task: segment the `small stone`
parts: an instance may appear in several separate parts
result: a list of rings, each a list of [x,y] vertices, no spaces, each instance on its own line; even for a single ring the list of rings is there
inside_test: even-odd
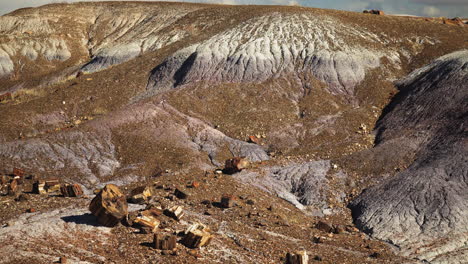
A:
[[[128,227],[129,227],[133,226],[134,222],[136,219],[138,215],[138,212],[134,211],[136,212],[129,212],[122,220],[122,224]]]
[[[241,171],[244,169],[248,168],[250,166],[250,162],[244,157],[234,157],[236,158],[229,159],[225,161],[225,167],[223,171],[223,173],[229,174],[233,174]]]
[[[236,198],[234,196],[226,194],[224,194],[221,199],[221,207],[226,208],[230,208],[234,206],[235,206],[236,202]]]
[[[197,258],[197,259],[202,257],[197,250],[189,250],[188,253],[190,255],[196,258]]]
[[[200,187],[200,183],[196,181],[193,181],[191,185],[192,188],[199,188]]]
[[[260,143],[260,138],[256,136],[249,136],[248,142],[251,143],[257,144],[260,145],[261,141]]]
[[[33,213],[37,211],[33,208],[30,208],[25,211],[28,213]]]
[[[20,201],[18,202],[25,201],[29,200],[29,195],[24,193],[22,193],[16,197],[15,200],[16,201]]]
[[[67,258],[65,257],[60,257],[59,259],[59,263],[64,264],[68,264],[69,263]]]
[[[327,233],[331,233],[333,231],[333,227],[329,224],[323,221],[319,221],[316,225],[315,227],[319,230],[320,230]]]
[[[352,226],[347,226],[346,225],[345,230],[350,233],[355,233],[360,231],[356,228]]]
[[[250,205],[254,205],[255,203],[255,201],[251,199],[247,200],[246,203]]]
[[[204,212],[204,215],[208,215],[209,216],[213,215],[213,212],[208,210]]]
[[[201,204],[206,205],[212,204],[211,203],[211,201],[209,200],[203,200],[201,203]]]
[[[323,238],[319,236],[314,236],[312,239],[313,242],[318,244],[319,243],[323,243]]]
[[[334,228],[333,232],[336,234],[340,234],[345,233],[345,228],[341,225],[335,225]]]
[[[184,190],[177,188],[174,193],[175,196],[180,199],[186,199],[191,195],[185,190]]]

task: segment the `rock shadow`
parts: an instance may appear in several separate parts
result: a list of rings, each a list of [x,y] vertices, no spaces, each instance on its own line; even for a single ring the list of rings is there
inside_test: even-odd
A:
[[[99,227],[97,226],[102,226],[97,220],[95,216],[89,213],[84,213],[86,214],[79,215],[67,216],[61,217],[62,220],[68,223],[73,223],[77,224],[94,226]]]

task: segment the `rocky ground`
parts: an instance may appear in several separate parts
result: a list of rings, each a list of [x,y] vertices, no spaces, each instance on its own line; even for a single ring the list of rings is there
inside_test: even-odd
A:
[[[176,3],[106,2],[97,3],[54,4],[32,9],[22,9],[0,17],[0,173],[5,175],[0,198],[0,230],[2,263],[50,263],[62,257],[73,263],[183,263],[196,261],[208,263],[276,263],[285,261],[286,253],[306,249],[312,263],[463,263],[467,256],[467,160],[466,131],[467,27],[402,17],[384,16],[298,7],[258,6],[229,6]],[[155,186],[157,191],[147,205],[130,204],[129,211],[143,210],[148,205],[164,208],[181,205],[186,215],[178,221],[161,214],[159,233],[176,235],[196,221],[209,226],[214,238],[209,245],[200,249],[187,248],[179,242],[174,253],[151,248],[152,235],[120,224],[113,228],[103,227],[87,209],[95,191],[109,183],[117,184],[127,196],[137,186]],[[56,177],[63,183],[77,183],[84,189],[84,196],[77,198],[31,193],[34,181]],[[232,175],[215,173],[232,157],[245,157],[252,163],[248,168]],[[29,175],[21,186],[26,196],[7,195],[13,168],[20,168]],[[237,206],[222,209],[218,204],[224,194],[234,196]],[[185,199],[176,198],[175,188],[186,188],[190,195]]]

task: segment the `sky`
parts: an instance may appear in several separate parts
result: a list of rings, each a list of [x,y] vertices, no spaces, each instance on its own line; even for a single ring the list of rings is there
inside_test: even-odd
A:
[[[179,2],[196,2],[211,3],[234,4],[256,4],[261,5],[265,4],[282,5],[298,5],[311,7],[337,9],[344,10],[361,12],[365,9],[378,9],[383,10],[387,13],[392,14],[404,14],[421,16],[440,17],[442,16],[451,18],[456,17],[468,18],[468,0],[179,0]],[[19,8],[39,6],[49,3],[60,2],[76,2],[84,0],[0,0],[0,16]],[[98,0],[87,0],[90,1],[100,1]]]

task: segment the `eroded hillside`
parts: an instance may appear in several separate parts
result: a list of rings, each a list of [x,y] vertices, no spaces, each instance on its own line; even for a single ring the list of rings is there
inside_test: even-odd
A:
[[[415,257],[441,264],[464,259],[466,255],[466,191],[466,51],[452,53],[468,48],[466,27],[437,24],[401,17],[392,17],[299,7],[229,6],[176,3],[107,2],[46,5],[39,8],[18,10],[0,18],[0,80],[2,125],[0,129],[0,168],[7,175],[13,167],[19,167],[39,178],[55,177],[84,185],[90,196],[92,190],[109,182],[130,188],[150,182],[165,185],[158,203],[184,204],[189,218],[168,228],[179,230],[195,220],[210,224],[217,232],[214,245],[197,253],[207,262],[276,263],[289,251],[303,248],[322,258],[324,263],[401,263]],[[37,262],[48,262],[63,255],[75,260],[124,263],[152,261],[191,262],[195,256],[183,248],[178,256],[161,256],[143,245],[149,237],[131,233],[121,228],[111,230],[94,226],[93,218],[85,214],[87,197],[76,202],[32,196],[27,202],[16,202],[2,196],[1,222],[18,221],[17,225],[1,228],[0,235],[11,240],[20,254],[5,246],[6,261],[27,260],[33,256],[26,249],[45,233],[30,234],[33,227],[52,234],[35,248]],[[212,174],[227,158],[245,156],[255,165],[233,176]],[[240,206],[227,210],[207,208],[205,200],[217,200],[224,192],[243,197]],[[171,190],[194,180],[203,182],[188,201],[165,199]],[[78,238],[92,236],[94,232],[104,232],[99,238],[90,238],[101,246],[72,242],[69,251],[58,251],[59,243],[68,243],[70,237],[62,233],[70,227]],[[316,240],[324,234],[314,226],[320,218],[338,225],[348,225],[350,231]],[[20,245],[14,232],[26,232],[28,242]],[[55,231],[43,229],[44,221],[53,221]],[[36,214],[23,214],[31,206],[41,209]],[[363,234],[352,231],[353,217]],[[401,204],[397,198],[408,193],[407,200]],[[255,136],[261,142],[248,142],[249,136]],[[437,183],[446,177],[454,179],[448,183]],[[134,252],[131,257],[123,253]]]

